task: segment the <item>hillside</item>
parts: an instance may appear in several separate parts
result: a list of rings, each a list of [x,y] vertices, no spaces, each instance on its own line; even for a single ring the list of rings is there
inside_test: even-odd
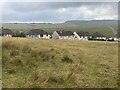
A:
[[[3,73],[2,71],[3,76],[2,78],[3,84],[3,88],[58,88],[62,87],[67,88],[85,88],[89,87],[94,88],[113,88],[118,87],[118,44],[115,42],[99,42],[89,41],[67,40],[51,40],[39,39],[17,38],[3,38],[3,42],[2,46],[3,52],[2,51],[3,61],[2,59],[3,65]]]
[[[74,20],[70,20],[72,21],[67,21],[63,23],[50,24],[46,23],[45,25],[45,23],[29,24],[24,23],[20,24],[21,23],[16,24],[12,24],[11,22],[11,24],[5,23],[4,22],[3,27],[8,28],[9,28],[15,31],[18,30],[27,32],[28,31],[32,29],[36,29],[37,27],[37,29],[41,28],[48,32],[54,32],[55,30],[59,30],[63,29],[68,31],[69,30],[74,32],[75,31],[87,31],[91,33],[98,32],[100,32],[106,35],[113,35],[113,31],[109,28],[110,26],[114,28],[116,32],[118,27],[118,22],[114,20],[102,20],[94,21],[96,20],[90,21],[86,21]]]
[[[116,20],[92,20],[88,21],[80,20],[69,20],[71,21],[67,21],[64,23],[74,24],[83,25],[81,24],[88,25],[92,25],[95,26],[93,25],[102,26],[117,26],[118,25],[118,21]]]

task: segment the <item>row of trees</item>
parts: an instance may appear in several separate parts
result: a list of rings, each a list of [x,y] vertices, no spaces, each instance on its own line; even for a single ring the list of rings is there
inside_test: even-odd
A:
[[[25,37],[26,36],[25,32],[18,31],[17,30],[13,36],[14,37]]]

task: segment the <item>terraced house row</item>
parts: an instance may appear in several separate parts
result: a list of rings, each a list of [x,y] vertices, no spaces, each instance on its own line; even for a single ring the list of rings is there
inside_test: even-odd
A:
[[[68,31],[62,30],[54,31],[53,33],[49,33],[45,31],[42,29],[33,29],[31,30],[26,33],[25,32],[25,37],[30,38],[37,38],[52,39],[65,39],[76,40],[74,39],[81,40],[94,40],[109,41],[120,41],[120,38],[118,34],[111,36],[106,36],[99,32],[94,32],[96,33],[91,34],[88,32],[81,31],[77,32]],[[4,37],[13,37],[15,34],[15,32],[11,30],[6,28],[2,28],[0,31],[0,35]]]

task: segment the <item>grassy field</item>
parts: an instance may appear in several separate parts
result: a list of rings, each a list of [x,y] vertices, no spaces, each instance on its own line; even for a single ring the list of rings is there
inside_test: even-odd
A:
[[[2,38],[0,38],[0,90],[2,87]]]
[[[35,88],[56,88],[60,87],[69,88],[76,87],[83,88],[87,87],[96,88],[100,87],[101,88],[107,88],[107,87],[111,88],[118,87],[118,46],[117,48],[118,43],[116,42],[106,42],[88,41],[66,40],[51,40],[39,39],[17,38],[3,38],[3,69],[3,87],[6,88],[16,88],[14,87],[26,88],[30,87]]]

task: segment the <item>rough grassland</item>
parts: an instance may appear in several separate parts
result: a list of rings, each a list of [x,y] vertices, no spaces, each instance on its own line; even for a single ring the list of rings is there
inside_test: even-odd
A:
[[[104,88],[111,87],[109,88],[118,87],[118,50],[117,43],[115,42],[99,42],[89,41],[59,40],[52,40],[38,39],[16,38],[3,38],[3,69],[3,87],[5,88],[16,87],[16,88],[20,87],[29,88],[27,87],[41,88],[45,87],[49,88],[62,87],[66,88],[73,87],[78,87],[82,88],[87,87],[100,87]]]
[[[0,90],[2,87],[2,38],[0,38]]]

